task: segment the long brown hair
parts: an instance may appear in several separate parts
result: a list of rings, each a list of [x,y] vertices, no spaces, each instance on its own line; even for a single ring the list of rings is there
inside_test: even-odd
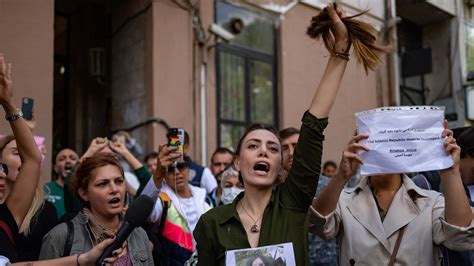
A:
[[[358,63],[363,65],[367,75],[369,69],[373,71],[382,63],[380,58],[382,54],[387,53],[391,48],[377,44],[376,29],[368,23],[353,19],[368,12],[367,10],[358,14],[347,17],[340,18],[347,28],[351,42],[353,43],[355,55]],[[307,29],[307,35],[314,39],[318,39],[322,38],[325,45],[332,55],[336,53],[334,48],[335,44],[335,41],[329,29],[334,25],[326,7],[320,13],[312,18],[310,26]],[[337,10],[337,4],[333,3],[336,10]]]

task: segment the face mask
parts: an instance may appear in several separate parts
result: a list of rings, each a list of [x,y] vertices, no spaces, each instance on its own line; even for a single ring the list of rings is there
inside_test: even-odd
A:
[[[222,193],[221,199],[222,203],[226,205],[232,203],[233,201],[244,189],[236,188],[237,187],[232,187],[230,188],[223,188]]]

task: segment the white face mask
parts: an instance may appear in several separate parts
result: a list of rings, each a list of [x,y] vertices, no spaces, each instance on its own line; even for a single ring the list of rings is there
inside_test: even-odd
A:
[[[221,198],[222,203],[225,205],[232,203],[235,198],[242,192],[245,190],[243,189],[238,188],[234,187],[230,187],[232,188],[223,188]]]

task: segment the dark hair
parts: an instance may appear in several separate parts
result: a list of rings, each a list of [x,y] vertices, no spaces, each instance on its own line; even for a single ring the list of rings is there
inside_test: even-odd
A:
[[[56,159],[56,158],[61,151],[68,149],[76,153],[77,155],[77,153],[73,148],[69,147],[64,147],[59,149],[53,153],[54,157],[53,157],[55,161]],[[79,155],[78,156],[79,158]]]
[[[326,167],[332,166],[337,169],[337,165],[334,161],[328,160],[330,161],[326,161],[323,165],[323,169],[322,167],[323,170],[327,168]]]
[[[300,130],[296,128],[292,127],[288,127],[288,128],[283,129],[279,131],[279,136],[281,140],[284,140],[296,134],[300,134]]]
[[[461,133],[457,139],[457,142],[461,149],[461,152],[460,157],[463,158],[470,157],[474,158],[474,126],[473,128],[472,126],[467,129],[466,129]]]
[[[224,147],[220,147],[216,149],[213,153],[211,157],[211,163],[213,163],[214,156],[217,154],[229,154],[233,156],[234,156],[233,150],[232,152],[229,148]]]
[[[274,259],[268,256],[267,256],[260,254],[253,254],[247,259],[246,264],[246,266],[252,266],[253,262],[259,258],[261,259],[265,266],[266,265],[273,265]]]
[[[253,124],[244,132],[239,141],[237,146],[235,154],[238,155],[240,155],[241,147],[243,141],[249,133],[250,133],[256,130],[266,130],[272,133],[276,136],[280,143],[281,145],[281,140],[279,136],[278,131],[273,126],[264,124]]]
[[[341,20],[347,28],[350,39],[354,47],[354,53],[358,62],[362,64],[367,75],[369,69],[374,71],[376,67],[382,64],[382,55],[390,51],[388,47],[377,44],[377,30],[368,23],[353,19],[368,12],[367,10],[353,16],[341,17]],[[322,39],[326,47],[332,55],[342,51],[335,51],[335,40],[330,30],[334,23],[331,18],[328,11],[325,7],[322,11],[312,18],[311,23],[307,30],[307,34],[314,39]],[[338,12],[336,3],[334,3],[334,9]]]
[[[72,178],[70,181],[70,187],[72,192],[79,198],[83,205],[88,207],[89,203],[84,201],[79,194],[79,189],[87,190],[88,185],[92,177],[96,174],[96,170],[101,167],[109,165],[116,166],[119,170],[122,176],[124,176],[124,172],[118,160],[113,155],[109,154],[100,153],[89,157],[85,158],[76,168]]]
[[[152,152],[148,154],[147,154],[144,159],[145,164],[148,160],[152,159],[154,159],[158,158],[158,155],[160,155],[156,152]]]

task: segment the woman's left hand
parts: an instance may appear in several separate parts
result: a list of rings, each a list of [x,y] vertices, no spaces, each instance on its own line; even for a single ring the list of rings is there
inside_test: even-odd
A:
[[[327,4],[326,8],[331,19],[334,25],[331,27],[331,31],[334,37],[335,44],[334,48],[336,52],[343,53],[348,53],[350,46],[350,39],[348,30],[345,24],[340,20],[344,17],[344,13],[340,7],[336,3],[332,3],[328,5]]]
[[[444,146],[446,153],[451,155],[453,160],[453,164],[452,169],[459,169],[459,165],[461,149],[457,144],[455,139],[453,135],[453,131],[449,129],[447,129],[447,122],[446,119],[444,123],[445,129],[442,133],[442,135],[445,139],[444,142]]]

